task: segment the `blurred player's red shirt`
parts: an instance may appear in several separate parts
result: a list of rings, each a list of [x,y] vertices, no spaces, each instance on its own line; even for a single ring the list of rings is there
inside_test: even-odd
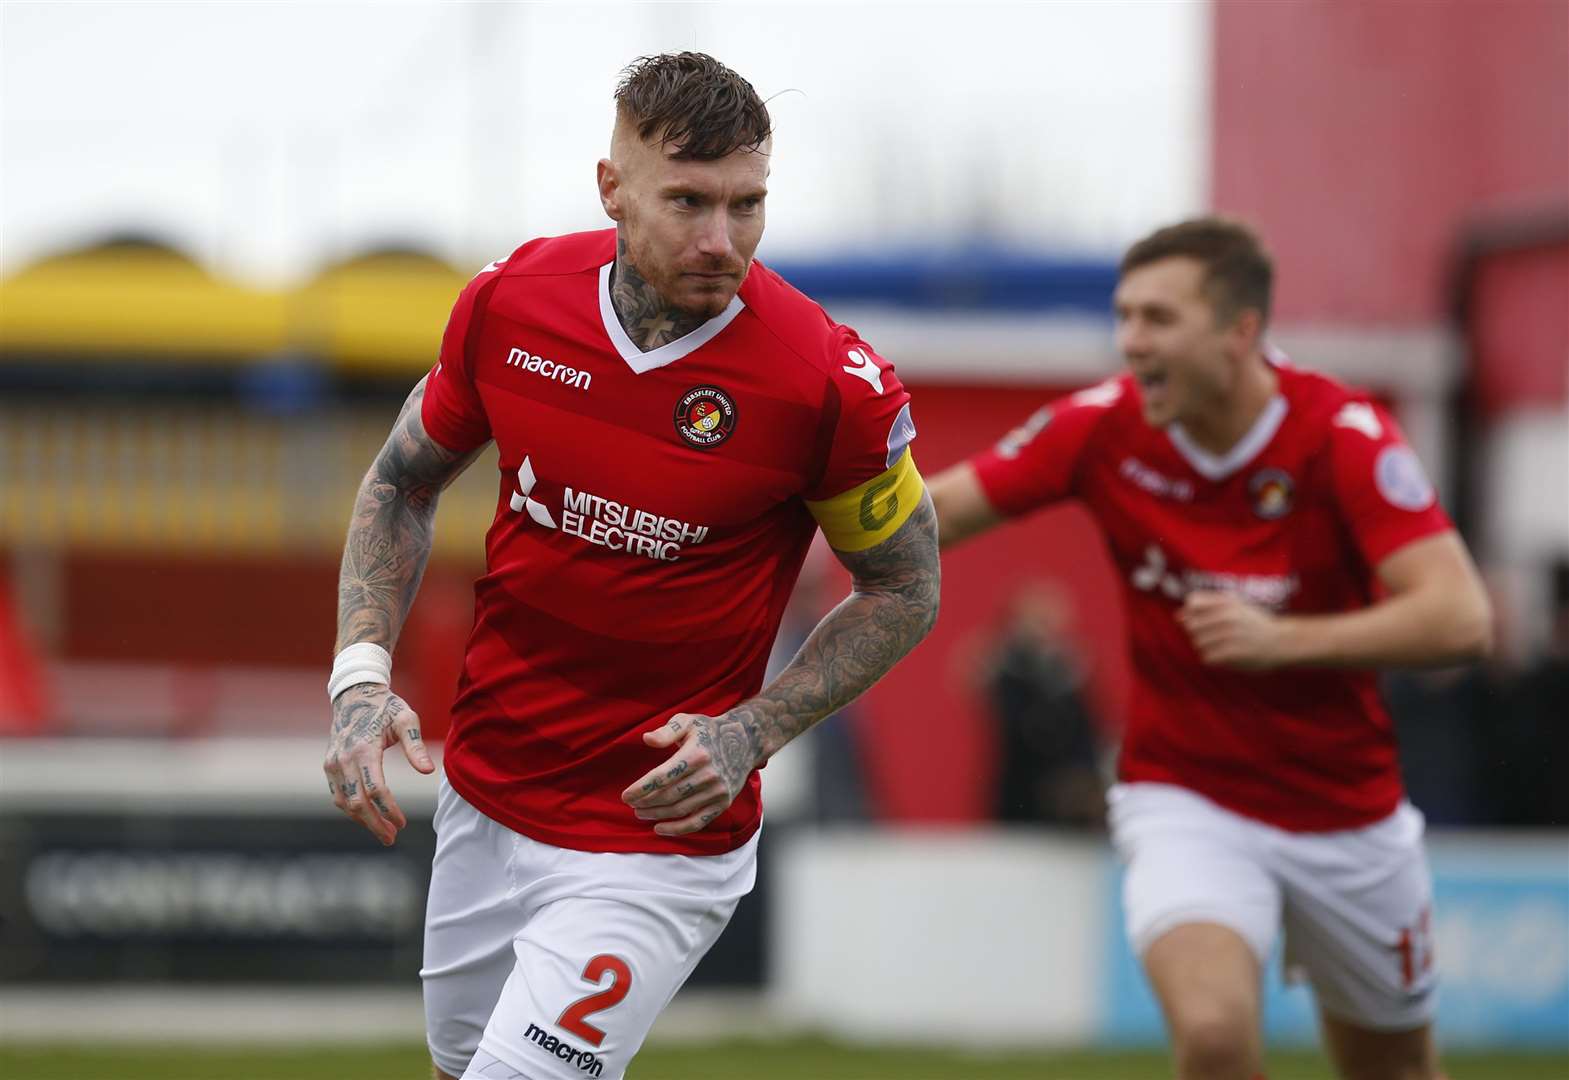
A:
[[[1392,725],[1370,672],[1309,669],[1245,672],[1204,665],[1175,617],[1187,592],[1198,589],[1227,590],[1277,612],[1330,613],[1366,606],[1374,597],[1376,564],[1406,543],[1451,528],[1416,457],[1387,413],[1376,402],[1321,375],[1278,363],[1279,393],[1247,436],[1223,459],[1206,453],[1176,428],[1161,431],[1143,421],[1135,383],[1126,375],[1052,403],[972,463],[990,502],[1002,513],[1013,516],[1068,496],[1081,499],[1102,527],[1126,600],[1134,688],[1119,768],[1122,780],[1167,782],[1190,788],[1237,812],[1292,830],[1334,830],[1361,826],[1393,812],[1402,794]]]
[[[500,453],[497,513],[486,538],[487,572],[476,584],[476,620],[467,648],[445,754],[447,779],[468,802],[510,828],[551,844],[584,850],[718,853],[745,843],[760,822],[759,778],[755,771],[729,810],[703,831],[682,838],[662,838],[619,799],[620,791],[670,754],[646,747],[640,736],[678,711],[717,714],[757,692],[783,609],[818,524],[806,502],[832,498],[889,471],[913,435],[904,389],[885,360],[763,265],[755,262],[731,307],[685,337],[644,354],[621,328],[607,293],[616,233],[607,230],[531,242],[480,273],[462,292],[449,322],[439,360],[428,379],[421,418],[431,438],[460,453],[495,439]]]

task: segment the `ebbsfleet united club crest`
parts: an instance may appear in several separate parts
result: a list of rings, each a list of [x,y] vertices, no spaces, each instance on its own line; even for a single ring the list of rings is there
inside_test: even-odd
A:
[[[685,392],[677,402],[674,415],[675,428],[682,438],[691,445],[701,448],[713,448],[728,439],[735,429],[737,417],[735,403],[723,390],[712,386],[699,386]]]
[[[1283,470],[1272,468],[1265,468],[1254,474],[1249,481],[1249,490],[1255,512],[1259,517],[1268,520],[1279,519],[1291,511],[1293,503],[1294,484],[1290,475]]]

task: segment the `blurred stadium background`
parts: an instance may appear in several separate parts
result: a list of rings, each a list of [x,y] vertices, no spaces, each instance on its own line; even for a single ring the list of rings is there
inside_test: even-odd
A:
[[[434,785],[401,768],[392,783],[414,826],[387,852],[332,812],[320,777],[337,562],[352,493],[408,388],[431,363],[448,307],[468,275],[530,236],[601,226],[590,175],[607,142],[615,74],[633,55],[687,47],[715,53],[773,97],[778,139],[765,259],[880,346],[915,392],[921,466],[930,473],[991,440],[1047,399],[1114,372],[1107,307],[1120,248],[1151,227],[1213,206],[1260,225],[1280,263],[1275,339],[1297,360],[1374,387],[1392,403],[1489,576],[1504,646],[1488,668],[1391,679],[1412,796],[1431,821],[1445,990],[1440,1025],[1456,1077],[1569,1077],[1569,5],[1562,0],[1212,3],[983,5],[2,5],[0,17],[0,1072],[10,1077],[424,1076],[416,971]],[[1139,1077],[1164,1075],[1158,1014],[1120,937],[1116,870],[1097,821],[1126,687],[1115,581],[1088,520],[1070,507],[957,553],[948,563],[943,620],[918,657],[766,770],[769,822],[758,889],[656,1032],[635,1076]],[[399,687],[438,734],[456,675],[493,492],[480,464],[443,500],[434,561],[397,656]],[[1268,1023],[1276,1076],[1322,1077],[1305,996],[1270,973]],[[803,579],[781,648],[826,608],[844,581],[818,558]]]

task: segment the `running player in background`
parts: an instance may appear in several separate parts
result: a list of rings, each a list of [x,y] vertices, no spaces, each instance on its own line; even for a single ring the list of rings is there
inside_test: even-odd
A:
[[[415,388],[358,494],[343,561],[327,775],[334,803],[389,845],[406,822],[383,779],[382,752],[397,743],[420,772],[433,771],[412,711],[390,690],[390,655],[421,579],[439,492],[492,440],[500,449],[497,507],[445,754],[423,964],[428,1040],[439,1078],[620,1078],[653,1023],[753,886],[761,810],[757,769],[786,743],[866,690],[925,635],[937,615],[939,577],[934,512],[912,460],[909,398],[888,362],[752,257],[762,234],[772,138],[767,110],[747,81],[705,54],[646,57],[628,69],[618,89],[611,155],[598,163],[598,193],[615,229],[533,241],[484,269],[459,295],[435,367]],[[769,687],[759,690],[782,611],[818,527],[853,577],[854,586]]]
[[[1181,1080],[1244,1080],[1261,1076],[1261,969],[1283,924],[1288,968],[1305,973],[1315,990],[1329,1053],[1347,1079],[1430,1080],[1439,1074],[1431,1031],[1434,997],[1430,878],[1422,845],[1423,818],[1403,797],[1393,733],[1370,668],[1461,663],[1482,657],[1490,647],[1490,609],[1474,566],[1392,418],[1370,397],[1286,362],[1263,342],[1271,300],[1272,264],[1252,231],[1225,219],[1205,218],[1161,229],[1127,251],[1115,295],[1116,340],[1129,372],[1043,408],[991,449],[940,474],[931,485],[945,547],[1060,499],[1078,498],[1098,520],[1124,588],[1134,690],[1110,812],[1113,840],[1127,864],[1124,897],[1128,933],[1164,1010]]]

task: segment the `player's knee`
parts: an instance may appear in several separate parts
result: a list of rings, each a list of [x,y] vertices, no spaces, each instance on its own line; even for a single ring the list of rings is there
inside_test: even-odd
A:
[[[1182,1080],[1221,1080],[1225,1078],[1250,1076],[1256,1068],[1252,1034],[1246,1016],[1219,1008],[1190,1010],[1172,1021],[1172,1039],[1179,1075]]]

